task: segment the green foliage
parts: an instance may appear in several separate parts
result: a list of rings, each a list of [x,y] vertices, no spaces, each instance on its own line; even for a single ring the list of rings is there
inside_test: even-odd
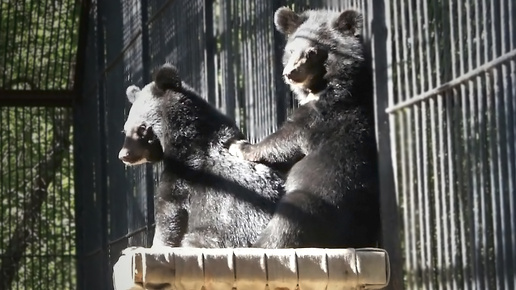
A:
[[[74,68],[78,36],[78,25],[79,11],[76,1],[67,0],[61,1],[5,0],[0,3],[1,16],[0,21],[0,88],[11,89],[71,89],[72,84],[69,80]]]
[[[0,196],[0,289],[76,289],[75,210],[72,149],[71,144],[71,108],[31,107],[0,107]],[[79,8],[77,1],[69,0],[58,1],[14,0],[2,0],[0,6],[0,90],[72,90],[77,48]],[[15,270],[13,276],[6,270],[10,265]],[[17,251],[21,251],[21,259],[12,255]]]
[[[0,255],[8,254],[8,246],[16,229],[21,228],[29,231],[25,240],[28,245],[13,284],[13,289],[73,289],[75,284],[75,225],[72,148],[67,147],[63,156],[55,156],[51,154],[56,151],[57,135],[70,135],[70,122],[64,119],[69,117],[71,109],[59,108],[12,108],[2,107],[0,111],[0,121],[6,129],[0,131],[0,150],[1,154],[0,167],[0,218],[2,222],[0,226]],[[59,163],[56,170],[48,169],[51,177],[47,185],[47,196],[39,210],[30,204],[37,187],[34,181],[45,172],[40,172],[40,166],[49,159]],[[36,215],[35,220],[29,222],[23,217],[27,211]]]

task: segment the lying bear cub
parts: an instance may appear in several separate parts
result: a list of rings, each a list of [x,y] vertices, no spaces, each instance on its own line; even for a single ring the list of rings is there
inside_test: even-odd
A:
[[[230,154],[225,146],[231,140],[239,140],[244,138],[234,122],[205,101],[181,80],[175,67],[165,63],[155,74],[154,80],[142,89],[134,86],[127,87],[127,97],[132,105],[124,126],[125,140],[118,157],[127,165],[133,165],[149,162],[163,162],[163,170],[155,199],[155,210],[156,230],[152,246],[172,246],[218,248],[252,246],[273,215],[277,203],[284,193],[283,185],[284,181],[276,172],[264,165],[242,160]]]

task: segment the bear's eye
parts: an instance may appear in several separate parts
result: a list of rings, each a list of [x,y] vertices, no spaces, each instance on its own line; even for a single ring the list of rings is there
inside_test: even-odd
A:
[[[145,131],[146,127],[145,125],[140,125],[142,126],[139,126],[136,133],[137,133],[138,137],[143,138],[144,136]]]
[[[307,50],[306,53],[306,57],[309,58],[315,56],[317,52],[315,48],[311,48]]]

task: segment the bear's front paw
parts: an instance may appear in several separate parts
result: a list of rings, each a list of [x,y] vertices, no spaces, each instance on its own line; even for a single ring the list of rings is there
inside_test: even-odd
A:
[[[230,145],[228,149],[230,154],[237,157],[241,159],[245,159],[244,153],[243,149],[246,144],[250,144],[245,140],[238,140]]]

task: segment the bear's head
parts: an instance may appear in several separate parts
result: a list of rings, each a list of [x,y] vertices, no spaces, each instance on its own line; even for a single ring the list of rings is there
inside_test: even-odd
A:
[[[133,85],[128,87],[126,91],[127,98],[132,105],[125,123],[123,132],[125,137],[123,146],[119,153],[119,159],[127,165],[135,165],[150,162],[157,162],[162,160],[163,156],[163,148],[160,140],[162,137],[162,117],[161,110],[163,106],[162,101],[162,97],[166,90],[181,88],[181,81],[175,68],[169,64],[165,64],[155,73],[154,80],[142,89]]]
[[[360,68],[364,61],[364,51],[360,36],[362,29],[362,17],[360,13],[354,10],[347,10],[341,13],[327,10],[308,10],[299,15],[286,7],[282,7],[275,12],[274,21],[277,30],[288,37],[284,51],[283,60],[284,69],[283,76],[302,103],[307,102],[310,95],[314,95],[324,90],[329,83],[345,86],[349,86],[356,74],[354,70]]]

